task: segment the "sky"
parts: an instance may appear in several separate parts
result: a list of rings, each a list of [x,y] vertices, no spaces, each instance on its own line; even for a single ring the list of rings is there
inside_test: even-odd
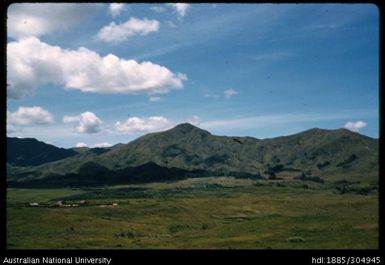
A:
[[[379,137],[379,13],[376,5],[366,4],[138,4],[20,3],[8,7],[7,34],[7,137],[31,137],[47,143],[66,148],[80,146],[97,147],[129,142],[147,133],[163,131],[185,121],[217,135],[251,136],[261,139],[293,134],[312,128],[333,129],[345,128],[375,138]]]

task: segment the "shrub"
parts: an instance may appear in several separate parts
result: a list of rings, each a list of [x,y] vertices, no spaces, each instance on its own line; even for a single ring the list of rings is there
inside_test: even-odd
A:
[[[325,161],[322,163],[318,163],[317,166],[318,169],[321,169],[325,167],[330,165],[330,161]]]
[[[134,238],[135,236],[136,235],[132,232],[130,231],[126,233],[126,236],[129,238]]]
[[[294,177],[294,179],[298,179],[304,181],[310,181],[320,183],[324,183],[324,181],[321,177],[317,176],[315,176],[307,175],[306,173],[302,172],[300,176]]]

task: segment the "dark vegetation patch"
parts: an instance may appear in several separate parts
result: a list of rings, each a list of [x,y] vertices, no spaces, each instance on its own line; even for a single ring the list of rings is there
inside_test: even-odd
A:
[[[234,138],[233,138],[233,142],[234,141],[240,144],[244,144],[243,143],[241,140]]]
[[[176,157],[178,156],[186,153],[186,150],[182,148],[178,147],[178,146],[176,143],[165,148],[162,155],[166,157]]]
[[[35,171],[22,173],[17,180],[9,180],[7,183],[8,187],[29,188],[45,188],[68,187],[97,187],[109,185],[132,184],[138,184],[154,182],[164,182],[175,181],[190,178],[216,176],[231,176],[236,178],[261,179],[264,177],[258,172],[254,174],[243,172],[226,172],[226,170],[213,172],[204,170],[188,170],[171,167],[162,167],[153,162],[146,163],[137,167],[129,167],[118,170],[111,170],[103,166],[92,161],[89,161],[82,165],[77,173],[70,173],[63,175],[53,174],[49,174],[43,179],[38,178],[39,172]]]
[[[252,174],[244,172],[237,172],[231,171],[231,172],[223,174],[220,175],[226,175],[241,179],[263,179],[263,178],[262,174],[258,172],[254,174]]]
[[[330,161],[325,161],[321,163],[319,163],[317,164],[317,168],[320,169],[324,168],[330,165]]]
[[[87,154],[100,155],[106,153],[110,151],[111,150],[107,148],[97,147],[95,148],[89,149],[87,152]]]
[[[134,198],[153,198],[153,195],[150,189],[138,187],[129,187],[131,188],[108,189],[104,189],[102,188],[98,189],[94,189],[90,191],[84,193],[58,198],[55,200],[62,200],[65,202],[83,200],[109,199],[113,199],[114,198],[118,199],[125,198],[129,199]]]
[[[239,190],[235,187],[227,187],[217,183],[212,183],[210,184],[205,184],[195,187],[191,187],[167,189],[155,189],[139,187],[116,188],[112,189],[108,188],[86,188],[81,190],[87,191],[86,192],[69,196],[55,198],[58,202],[60,199],[64,203],[70,203],[82,200],[99,200],[122,199],[167,199],[186,196],[189,194],[193,194],[205,192],[206,196],[225,197],[230,197],[228,192]]]
[[[347,168],[351,162],[355,161],[358,157],[356,154],[353,154],[351,155],[346,159],[343,161],[338,163],[336,166],[339,167]]]
[[[334,191],[334,193],[341,194],[352,194],[367,195],[369,194],[378,192],[378,183],[367,183],[353,182],[343,179],[344,180],[337,181],[333,183]]]
[[[71,173],[63,175],[50,175],[43,179],[33,178],[20,181],[8,181],[8,187],[23,187],[27,188],[40,187],[44,188],[57,187],[73,187],[98,186],[124,184],[134,184],[154,182],[174,181],[192,177],[203,177],[215,175],[211,172],[203,170],[187,170],[176,168],[169,168],[160,166],[153,162],[146,163],[137,167],[128,167],[124,169],[112,171],[94,162],[87,162],[80,168],[78,173]],[[39,174],[35,172],[25,173],[27,177],[30,174]]]
[[[324,183],[324,181],[321,177],[317,176],[314,176],[308,173],[302,172],[300,176],[294,177],[294,179],[298,179],[304,181],[310,181],[320,183]]]
[[[209,166],[212,166],[216,164],[224,164],[229,159],[229,155],[226,154],[222,155],[221,155],[216,154],[209,157],[204,160],[204,163]]]
[[[202,159],[197,155],[193,154],[195,155],[184,155],[183,157],[185,162],[189,164],[194,165],[194,166],[199,164],[202,163]]]

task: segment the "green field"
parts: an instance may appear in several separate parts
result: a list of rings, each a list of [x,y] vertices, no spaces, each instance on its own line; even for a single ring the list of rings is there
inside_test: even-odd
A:
[[[327,183],[321,183],[301,181],[275,181],[226,178],[199,178],[167,183],[157,183],[83,189],[7,189],[7,245],[9,249],[252,249],[378,249],[378,193],[374,191],[356,192],[360,189],[337,189]],[[79,207],[52,207],[58,200],[66,204],[79,204]],[[32,202],[39,203],[39,207],[28,206]]]

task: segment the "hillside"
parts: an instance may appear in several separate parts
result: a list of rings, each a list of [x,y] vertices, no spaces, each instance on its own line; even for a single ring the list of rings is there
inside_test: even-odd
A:
[[[12,166],[37,166],[46,163],[59,160],[76,155],[79,152],[69,149],[59,148],[53,145],[47,144],[32,138],[19,138],[7,137],[7,163]]]
[[[289,178],[314,176],[327,180],[348,179],[354,181],[376,182],[378,175],[378,140],[343,129],[334,130],[312,129],[293,135],[261,140],[250,137],[239,137],[217,136],[211,134],[190,124],[185,123],[163,132],[147,134],[127,144],[97,151],[90,149],[71,157],[25,170],[7,178],[13,183],[32,182],[37,183],[52,180],[58,183],[62,182],[71,185],[77,182],[92,182],[93,184],[124,183],[159,180],[158,171],[163,171],[161,179],[167,180],[167,169],[171,179],[175,177],[175,171],[179,174],[179,178],[185,176],[229,176],[255,178]],[[157,167],[143,167],[149,163]],[[143,168],[139,171],[134,169],[139,167]]]

